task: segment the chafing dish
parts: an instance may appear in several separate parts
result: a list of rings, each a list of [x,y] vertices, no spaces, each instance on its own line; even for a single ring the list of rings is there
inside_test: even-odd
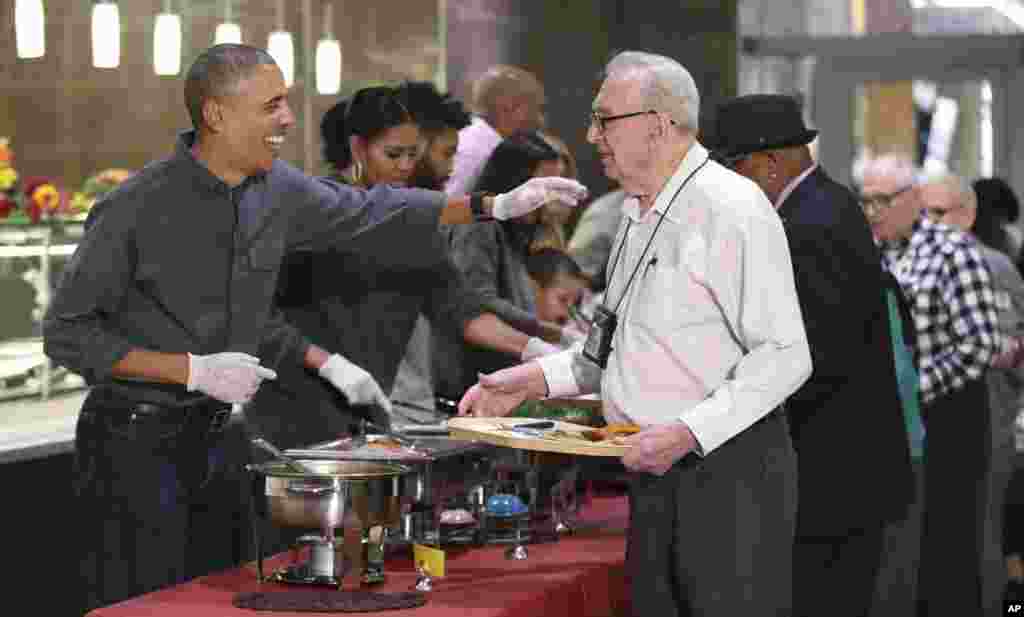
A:
[[[280,526],[316,530],[316,534],[302,537],[299,543],[311,545],[311,561],[307,564],[299,564],[274,573],[272,579],[287,582],[339,585],[345,573],[345,561],[343,555],[343,539],[335,537],[335,528],[360,528],[364,530],[397,524],[401,514],[402,476],[411,470],[395,463],[359,461],[322,460],[299,460],[302,469],[281,460],[246,467],[252,475],[252,502],[255,512],[260,518]],[[257,571],[260,581],[264,580],[262,546],[257,533]]]
[[[496,446],[457,440],[435,434],[420,436],[406,431],[403,435],[413,441],[412,449],[394,443],[385,435],[366,435],[329,441],[302,448],[286,450],[285,455],[304,460],[360,461],[399,464],[411,470],[400,478],[402,487],[403,513],[398,524],[381,525],[386,528],[378,536],[379,542],[365,541],[371,548],[364,562],[363,578],[366,583],[383,581],[383,542],[439,544],[456,539],[479,542],[481,536],[473,532],[461,535],[444,534],[440,514],[449,506],[465,507],[476,513],[482,511],[486,487],[493,476],[492,462]]]

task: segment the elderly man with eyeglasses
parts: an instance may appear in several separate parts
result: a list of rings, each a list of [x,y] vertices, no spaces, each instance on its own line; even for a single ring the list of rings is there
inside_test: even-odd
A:
[[[981,547],[983,512],[979,505],[984,500],[991,452],[989,398],[984,376],[1000,349],[996,299],[990,272],[974,238],[949,224],[932,219],[936,214],[930,211],[933,188],[916,185],[914,167],[905,157],[887,156],[867,161],[862,171],[862,200],[874,233],[883,248],[883,263],[894,274],[908,300],[916,328],[916,357],[920,380],[921,411],[926,431],[924,476],[925,480],[917,606],[917,615],[985,615],[982,602]]]
[[[634,615],[791,616],[792,545],[796,504],[796,461],[782,404],[811,374],[811,358],[794,282],[792,264],[782,224],[760,188],[711,159],[697,139],[699,96],[691,75],[675,59],[638,52],[624,52],[612,58],[593,106],[594,115],[586,137],[596,147],[607,175],[620,183],[628,196],[609,262],[608,287],[585,346],[481,377],[460,403],[460,414],[503,415],[525,399],[580,394],[600,389],[608,423],[636,423],[642,430],[622,441],[631,447],[621,460],[630,472],[630,526],[626,559]]]

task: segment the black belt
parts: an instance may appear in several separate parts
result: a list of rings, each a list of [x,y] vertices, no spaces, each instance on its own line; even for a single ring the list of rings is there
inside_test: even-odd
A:
[[[163,423],[180,424],[182,428],[194,427],[201,431],[216,433],[222,432],[227,426],[230,420],[232,410],[230,405],[224,404],[215,405],[205,404],[193,406],[177,407],[170,407],[147,403],[136,403],[126,410],[111,410],[116,414],[121,414],[126,421],[133,423],[152,421],[159,421]]]
[[[231,405],[206,397],[201,397],[175,404],[166,404],[127,399],[121,396],[111,396],[109,392],[94,390],[92,400],[82,412],[97,416],[102,416],[111,426],[144,425],[154,425],[158,424],[170,434],[190,430],[195,433],[221,433],[226,429],[230,421],[232,410]]]

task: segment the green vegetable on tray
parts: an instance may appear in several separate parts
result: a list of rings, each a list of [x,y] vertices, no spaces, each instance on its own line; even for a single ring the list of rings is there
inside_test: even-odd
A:
[[[538,401],[525,401],[515,408],[508,416],[513,417],[551,419],[599,428],[605,424],[600,408],[596,406],[573,405],[571,401],[550,399]]]

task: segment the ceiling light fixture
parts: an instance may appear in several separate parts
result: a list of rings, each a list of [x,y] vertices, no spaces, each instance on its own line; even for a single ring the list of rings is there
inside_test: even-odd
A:
[[[342,66],[342,56],[340,43],[333,35],[332,27],[333,19],[333,7],[331,3],[327,3],[324,9],[324,34],[317,46],[315,62],[316,66],[316,85],[318,93],[325,95],[335,95],[340,91]]]
[[[270,33],[268,39],[267,51],[271,54],[283,74],[286,87],[292,87],[294,80],[295,59],[292,35],[284,29],[284,0],[278,0],[276,13],[278,29]]]
[[[157,75],[168,76],[176,75],[180,72],[181,62],[182,36],[182,26],[180,16],[172,12],[171,5],[171,0],[165,0],[164,7],[164,12],[156,16],[154,32],[154,70]]]
[[[224,21],[216,27],[214,44],[226,44],[224,43],[238,44],[242,44],[242,34],[239,24],[234,21],[232,13],[232,0],[224,0]]]
[[[15,20],[17,56],[22,59],[39,58],[45,54],[45,42],[44,9],[42,0],[16,0],[15,9]]]
[[[93,65],[97,68],[115,68],[119,67],[120,47],[120,25],[118,5],[110,0],[101,0],[93,5],[91,23]]]

